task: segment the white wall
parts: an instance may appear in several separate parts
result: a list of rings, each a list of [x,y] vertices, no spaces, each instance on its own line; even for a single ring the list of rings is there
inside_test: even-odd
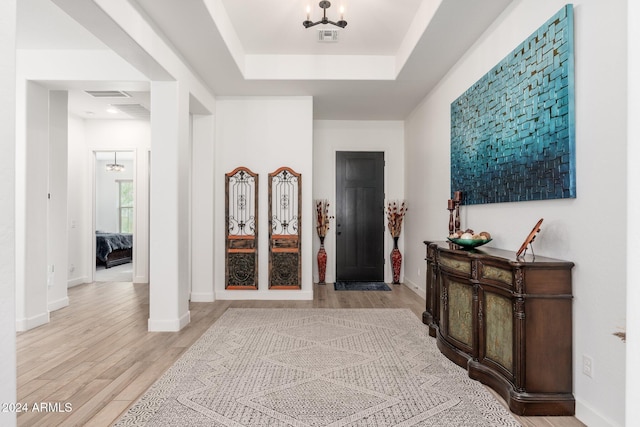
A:
[[[92,271],[92,239],[86,235],[92,226],[91,211],[92,201],[87,199],[93,181],[90,175],[90,169],[86,163],[89,159],[84,134],[84,120],[71,114],[68,118],[68,158],[67,177],[68,189],[67,193],[68,231],[68,286],[70,287],[90,282]]]
[[[0,55],[2,62],[0,69],[0,138],[3,154],[0,158],[0,206],[4,207],[0,212],[0,343],[0,361],[0,402],[17,402],[16,387],[15,282],[15,209],[15,173],[17,169],[15,162],[16,93],[15,80],[16,75],[15,56],[16,0],[0,1]],[[16,426],[16,413],[0,412],[0,424],[9,427]]]
[[[313,295],[312,246],[315,230],[313,211],[313,144],[312,97],[217,97],[215,130],[216,134],[215,173],[215,299],[311,299]],[[287,166],[302,174],[302,217],[301,228],[302,290],[268,290],[268,174],[282,166]],[[258,228],[259,290],[225,290],[225,255],[225,174],[239,166],[244,166],[259,174],[259,213]]]
[[[384,188],[386,200],[400,200],[404,198],[404,122],[398,121],[345,121],[317,120],[314,123],[313,144],[313,168],[314,172],[313,199],[327,199],[330,204],[330,215],[335,216],[336,190],[336,171],[335,164],[337,151],[373,151],[384,152],[385,163],[384,174]],[[325,247],[327,255],[326,283],[335,282],[335,243],[335,219],[331,224],[325,240]],[[385,254],[389,254],[393,247],[393,240],[388,232],[385,232]],[[391,264],[388,260],[385,264],[385,281],[390,283],[392,279]],[[317,253],[320,243],[314,228],[313,239],[313,254]],[[399,240],[399,248],[404,256],[404,231]],[[313,262],[314,281],[318,281],[317,262]],[[402,270],[400,281],[403,282]],[[310,224],[315,227],[315,223]]]
[[[637,362],[640,351],[640,312],[637,308],[640,304],[640,279],[635,268],[637,261],[640,257],[640,229],[637,225],[637,218],[640,218],[640,200],[637,196],[640,192],[640,169],[634,166],[640,162],[640,120],[628,120],[628,134],[627,145],[628,149],[627,166],[627,198],[628,202],[627,219],[627,230],[628,234],[627,249],[627,321],[626,386],[626,424],[630,426],[640,425],[640,412],[637,408],[637,402],[640,402],[640,390],[637,386],[640,381],[640,367]],[[628,89],[629,104],[627,118],[640,118],[640,83],[637,78],[640,73],[640,10],[640,3],[635,0],[628,0],[628,35],[627,39],[628,47]]]
[[[67,229],[67,196],[68,128],[68,95],[66,91],[50,91],[49,96],[49,132],[48,185],[50,197],[48,201],[47,246],[47,265],[49,266],[47,295],[49,312],[68,306],[69,302],[67,295],[68,279],[68,250],[66,250],[68,236]]]
[[[49,136],[48,131],[48,90],[35,82],[24,82],[24,86],[18,86],[17,97],[17,111],[24,111],[24,115],[17,115],[16,120],[16,258],[16,328],[21,331],[39,326],[49,321],[49,312],[47,306],[47,294],[48,272],[47,245],[42,243],[48,238],[48,221],[47,212]]]
[[[542,230],[535,243],[536,254],[570,260],[576,263],[573,273],[574,389],[577,417],[589,426],[621,426],[625,424],[625,344],[612,334],[625,328],[626,268],[624,253],[625,242],[626,180],[626,1],[595,2],[574,1],[575,33],[575,70],[577,199],[464,206],[462,226],[489,230],[495,238],[491,246],[516,250],[537,220],[544,217]],[[450,187],[450,104],[463,92],[563,6],[565,1],[522,0],[513,3],[456,65],[406,121],[407,197],[412,208],[406,222],[406,278],[424,286],[424,239],[444,240],[448,229],[448,213],[445,209]],[[582,375],[582,355],[593,357],[593,378]]]
[[[193,115],[192,120],[192,200],[196,201],[192,206],[192,227],[191,231],[192,245],[191,256],[192,278],[191,301],[200,302],[208,302],[215,300],[214,285],[214,266],[212,260],[214,256],[214,186],[215,170],[215,146],[214,142],[215,134],[215,120],[213,115]]]

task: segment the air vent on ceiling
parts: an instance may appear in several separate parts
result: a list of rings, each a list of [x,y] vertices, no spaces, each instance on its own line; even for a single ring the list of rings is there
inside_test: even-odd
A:
[[[139,104],[111,104],[111,107],[115,108],[124,113],[134,118],[138,119],[142,119],[142,120],[150,118],[150,113],[148,109],[143,106]]]
[[[338,30],[330,29],[319,29],[318,32],[318,41],[321,42],[337,42],[338,40]]]
[[[127,93],[123,91],[84,91],[91,96],[98,98],[129,98],[132,96]]]

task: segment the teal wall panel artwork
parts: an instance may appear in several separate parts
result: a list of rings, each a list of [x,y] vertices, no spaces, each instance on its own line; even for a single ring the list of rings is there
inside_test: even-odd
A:
[[[464,191],[464,205],[569,198],[576,198],[575,164],[574,50],[573,31],[573,7],[569,3],[559,11],[451,104],[451,192]]]

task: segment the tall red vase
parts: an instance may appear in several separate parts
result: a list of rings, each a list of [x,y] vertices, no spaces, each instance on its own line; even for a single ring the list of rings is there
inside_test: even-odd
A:
[[[324,248],[324,237],[320,237],[321,244],[317,256],[318,269],[319,277],[319,284],[325,284],[327,258],[326,252]]]
[[[394,237],[394,247],[390,255],[392,267],[393,275],[393,284],[400,284],[400,276],[402,261],[402,255],[398,248],[398,237]]]

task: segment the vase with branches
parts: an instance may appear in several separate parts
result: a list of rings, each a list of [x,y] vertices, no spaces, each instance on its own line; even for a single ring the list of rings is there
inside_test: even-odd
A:
[[[329,202],[325,199],[315,200],[316,206],[316,229],[318,236],[320,239],[320,248],[317,256],[319,279],[319,284],[325,284],[326,271],[327,255],[324,246],[324,240],[329,229],[330,224],[330,220],[335,217],[329,215]]]
[[[406,201],[400,201],[402,202],[394,201],[388,202],[386,211],[389,231],[394,241],[394,247],[390,255],[393,274],[393,284],[399,284],[400,275],[402,260],[402,255],[398,248],[398,241],[401,233],[403,220],[407,210],[407,206]]]

